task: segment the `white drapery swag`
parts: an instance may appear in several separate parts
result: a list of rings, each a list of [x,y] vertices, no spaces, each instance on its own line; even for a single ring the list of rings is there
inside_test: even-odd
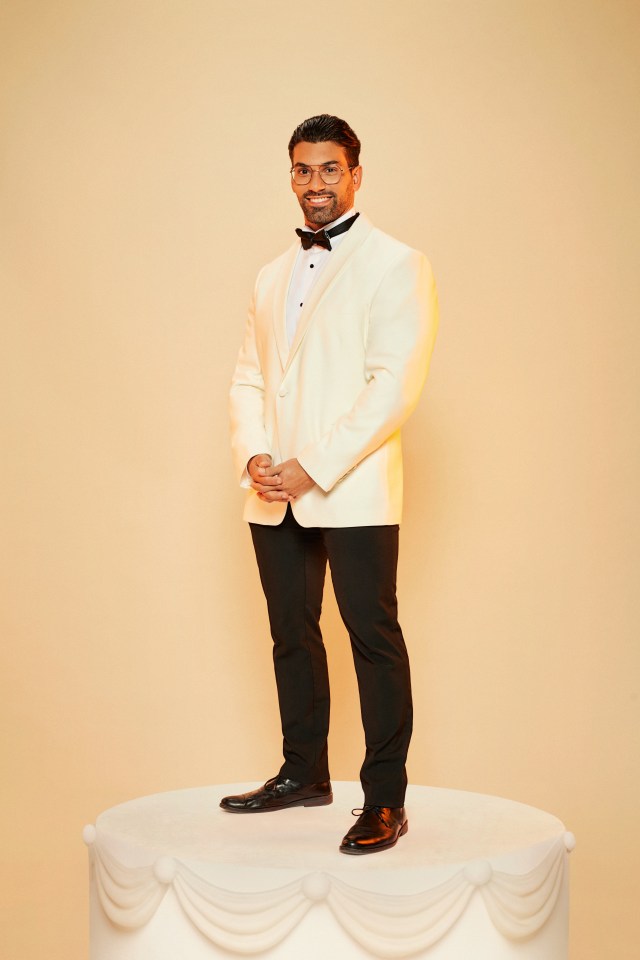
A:
[[[559,896],[567,864],[567,856],[576,842],[569,832],[556,841],[538,865],[525,875],[512,875],[494,870],[487,861],[478,861],[465,867],[445,882],[421,893],[397,896],[364,891],[326,873],[312,873],[283,886],[261,892],[233,892],[212,884],[175,858],[161,857],[151,866],[134,868],[121,865],[97,843],[93,827],[84,829],[99,901],[108,919],[120,928],[136,929],[150,921],[170,887],[186,916],[205,937],[224,950],[247,955],[268,950],[284,940],[316,902],[324,902],[349,936],[375,956],[400,959],[424,951],[441,939],[463,914],[472,897],[482,896],[490,919],[501,934],[510,940],[523,940],[534,935],[551,916]]]

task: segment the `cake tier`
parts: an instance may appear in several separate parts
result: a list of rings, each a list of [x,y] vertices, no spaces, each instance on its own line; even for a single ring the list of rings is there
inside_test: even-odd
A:
[[[567,855],[574,841],[557,818],[528,806],[492,796],[410,785],[406,803],[410,830],[392,849],[364,857],[345,856],[338,851],[340,840],[354,820],[349,811],[362,803],[360,784],[334,781],[334,805],[247,815],[232,815],[219,808],[220,797],[254,788],[253,782],[177,791],[134,800],[105,811],[85,833],[91,860],[91,960],[209,960],[236,955],[258,955],[262,958],[321,958],[422,957],[433,960],[566,960],[568,921]]]

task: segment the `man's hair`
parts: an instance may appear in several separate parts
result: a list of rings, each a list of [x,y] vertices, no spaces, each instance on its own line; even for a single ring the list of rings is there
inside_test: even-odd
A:
[[[292,162],[294,147],[301,142],[317,143],[329,141],[335,142],[344,148],[349,166],[353,167],[359,164],[360,141],[351,127],[343,120],[335,116],[323,114],[305,120],[297,126],[292,135],[288,145],[289,156]]]

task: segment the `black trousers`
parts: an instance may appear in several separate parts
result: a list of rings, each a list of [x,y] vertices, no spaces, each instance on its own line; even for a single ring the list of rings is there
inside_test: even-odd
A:
[[[304,528],[297,523],[289,506],[283,522],[277,526],[250,524],[262,584],[266,598],[273,642],[273,656],[282,726],[284,762],[279,774],[307,784],[329,779],[327,744],[330,709],[330,694],[326,655],[319,624],[327,560],[330,566],[336,601],[350,638],[357,677],[367,752],[360,773],[365,803],[394,807],[403,806],[407,781],[405,764],[411,735],[413,713],[408,655],[397,615],[396,580],[399,529],[397,525],[339,528]]]

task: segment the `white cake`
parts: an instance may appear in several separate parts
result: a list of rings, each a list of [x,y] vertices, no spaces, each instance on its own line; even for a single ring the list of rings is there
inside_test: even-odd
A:
[[[410,785],[406,802],[410,830],[393,849],[366,856],[346,856],[337,851],[340,840],[354,820],[350,808],[362,805],[360,784],[334,781],[334,805],[247,815],[232,815],[218,808],[220,797],[254,788],[258,781],[178,791],[133,800],[106,811],[84,833],[91,861],[91,960],[205,960],[242,955],[277,960],[415,957],[427,960],[566,960],[568,953],[568,854],[575,842],[557,818],[531,807],[496,797]]]

